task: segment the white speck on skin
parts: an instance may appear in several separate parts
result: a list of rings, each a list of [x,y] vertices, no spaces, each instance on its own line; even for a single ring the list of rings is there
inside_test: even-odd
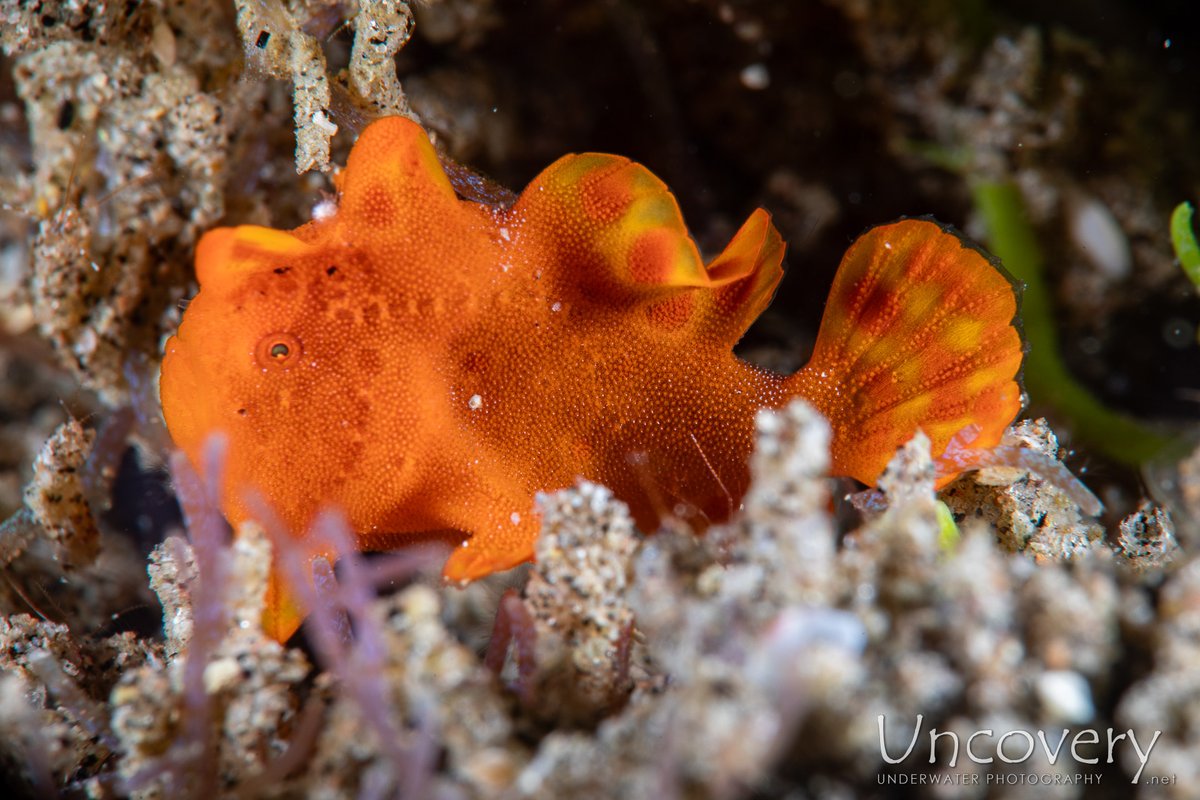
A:
[[[517,512],[513,512],[510,517],[510,519],[513,525],[517,525],[520,524],[521,518],[520,514]]]
[[[551,307],[551,311],[556,313],[560,311],[562,307],[561,302],[555,302]]]
[[[478,410],[482,405],[482,397],[478,394],[473,394],[468,401],[468,407],[472,410]]]
[[[511,241],[510,233],[507,227],[502,227],[499,229],[499,233],[502,239],[506,241]]]
[[[884,245],[885,249],[889,249],[888,250],[892,249],[892,247],[890,243],[885,241]]]

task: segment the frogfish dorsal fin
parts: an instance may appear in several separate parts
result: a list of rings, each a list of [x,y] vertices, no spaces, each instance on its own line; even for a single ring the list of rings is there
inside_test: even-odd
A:
[[[748,218],[723,251],[706,266],[714,288],[703,301],[703,315],[708,321],[708,327],[719,334],[731,346],[739,340],[753,322],[768,306],[783,275],[782,261],[786,247],[766,210],[758,209]]]
[[[370,237],[404,236],[407,231],[422,235],[427,231],[456,220],[457,197],[427,134],[418,124],[404,117],[385,117],[372,123],[363,131],[350,154],[346,168],[338,181],[341,194],[339,219],[350,220]]]
[[[513,210],[516,218],[537,219],[571,266],[571,273],[562,277],[590,300],[621,306],[643,305],[650,323],[668,329],[703,329],[733,344],[768,303],[782,273],[783,243],[765,211],[755,211],[723,252],[706,265],[689,235],[676,199],[664,183],[644,167],[619,156],[588,153],[564,156],[540,174],[522,194]]]

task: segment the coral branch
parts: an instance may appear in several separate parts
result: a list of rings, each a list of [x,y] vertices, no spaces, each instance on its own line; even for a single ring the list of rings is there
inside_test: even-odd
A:
[[[86,695],[79,687],[63,670],[57,659],[50,653],[40,648],[30,652],[25,663],[36,676],[55,696],[58,703],[67,709],[88,734],[103,742],[106,747],[114,750],[118,749],[119,744],[110,727],[106,712],[101,706]]]
[[[1044,453],[1014,444],[1004,442],[992,448],[976,449],[969,447],[978,434],[978,427],[971,424],[953,436],[937,463],[938,474],[954,473],[991,467],[1009,467],[1036,473],[1068,495],[1084,513],[1090,516],[1096,516],[1103,512],[1103,505],[1091,491],[1058,460]]]

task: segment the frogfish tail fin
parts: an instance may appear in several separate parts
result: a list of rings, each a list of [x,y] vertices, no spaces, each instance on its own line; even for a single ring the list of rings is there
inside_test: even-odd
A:
[[[994,447],[1022,407],[1022,391],[1017,379],[1025,350],[1016,324],[1019,288],[999,264],[950,229],[927,219],[906,219],[867,230],[847,251],[835,276],[811,361],[787,381],[791,391],[812,403],[829,419],[833,432],[832,471],[873,485],[896,451],[919,427],[930,437],[933,456],[939,460],[939,486],[947,484],[961,471],[941,457],[955,435],[972,425],[979,428],[971,443],[974,448]]]

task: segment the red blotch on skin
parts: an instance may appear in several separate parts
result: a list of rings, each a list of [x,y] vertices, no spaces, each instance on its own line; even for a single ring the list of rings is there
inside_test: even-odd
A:
[[[580,202],[588,219],[600,225],[610,225],[625,215],[633,201],[633,186],[623,170],[618,170],[583,179],[580,188]]]
[[[647,306],[646,313],[648,318],[652,325],[667,331],[677,330],[685,325],[691,319],[694,306],[694,297],[690,294],[682,294],[673,298]]]
[[[678,250],[677,238],[670,231],[656,229],[643,232],[635,241],[629,251],[628,260],[630,275],[633,281],[648,284],[665,283],[673,268]]]

